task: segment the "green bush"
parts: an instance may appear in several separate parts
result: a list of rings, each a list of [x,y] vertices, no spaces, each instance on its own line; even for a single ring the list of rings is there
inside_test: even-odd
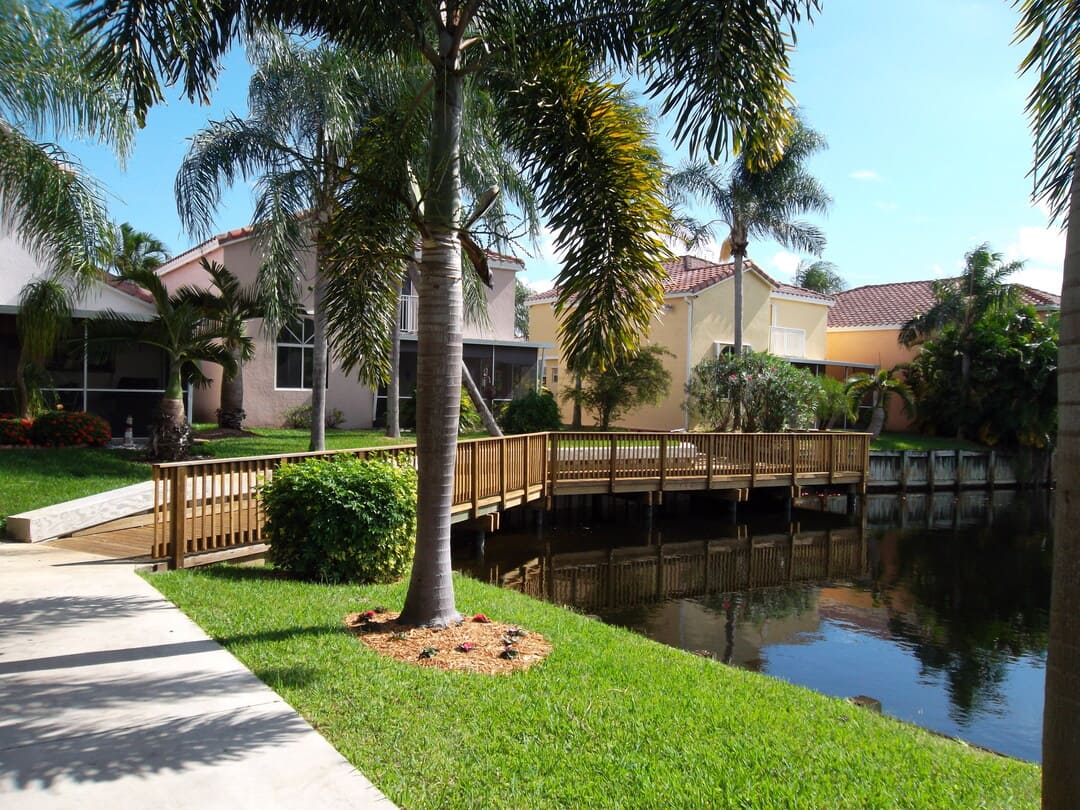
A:
[[[312,406],[308,404],[287,409],[284,414],[284,427],[292,429],[307,430],[311,428],[312,418]],[[344,423],[345,417],[341,409],[327,408],[325,416],[325,428],[334,429]]]
[[[312,459],[278,468],[272,480],[259,489],[266,515],[265,536],[270,545],[269,558],[274,564],[297,578],[327,582],[387,583],[401,578],[411,560],[415,539],[416,501],[416,473],[411,465],[390,459],[359,459],[348,455],[325,459]]]
[[[694,368],[686,389],[692,412],[708,429],[716,431],[774,432],[789,428],[804,428],[812,426],[820,387],[807,370],[797,368],[787,361],[764,352],[747,352],[741,355],[723,355],[715,359],[702,361]]]
[[[0,414],[0,445],[31,445],[31,420],[19,418],[11,414]]]
[[[91,413],[57,410],[52,410],[41,414],[34,419],[30,431],[30,439],[35,445],[58,447],[81,445],[96,446],[106,446],[111,438],[111,430],[109,424],[102,418]]]
[[[559,430],[561,426],[561,418],[559,408],[552,394],[546,390],[541,391],[531,390],[508,403],[499,416],[500,425],[507,434],[519,434]]]

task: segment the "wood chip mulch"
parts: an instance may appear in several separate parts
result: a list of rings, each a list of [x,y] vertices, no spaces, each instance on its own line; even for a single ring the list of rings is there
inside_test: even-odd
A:
[[[493,621],[478,621],[468,615],[461,623],[443,628],[423,628],[397,623],[399,613],[379,609],[350,614],[345,617],[345,625],[360,641],[381,654],[405,662],[421,666],[494,675],[507,674],[526,669],[542,661],[551,651],[552,645],[540,635],[514,625]]]

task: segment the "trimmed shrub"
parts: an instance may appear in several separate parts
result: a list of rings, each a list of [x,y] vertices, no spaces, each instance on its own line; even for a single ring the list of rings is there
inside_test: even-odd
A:
[[[32,422],[28,419],[22,419],[11,414],[0,414],[0,445],[31,445],[31,430]]]
[[[43,413],[34,419],[30,432],[32,442],[37,445],[55,447],[82,445],[95,446],[106,446],[111,438],[111,430],[109,425],[103,418],[90,413],[73,411],[53,410]]]
[[[350,456],[338,456],[327,459],[311,459],[277,468],[272,480],[260,488],[259,494],[266,512],[265,536],[270,545],[269,560],[296,578],[326,582],[388,583],[401,578],[412,558],[415,539],[416,501],[416,473],[411,465],[392,459],[361,459]]]
[[[561,426],[561,417],[558,405],[553,395],[548,390],[538,391],[533,389],[509,402],[503,410],[499,418],[500,425],[507,434],[519,434],[550,431],[558,431]]]
[[[287,409],[284,414],[284,427],[292,429],[310,430],[312,421],[312,406],[308,404]],[[345,417],[341,409],[327,408],[325,416],[325,428],[334,429],[344,423]]]

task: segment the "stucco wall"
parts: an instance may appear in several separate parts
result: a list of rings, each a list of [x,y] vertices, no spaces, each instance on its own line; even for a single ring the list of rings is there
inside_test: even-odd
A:
[[[773,321],[772,326],[803,330],[805,334],[805,357],[809,359],[824,359],[826,355],[826,328],[829,308],[825,305],[782,298],[774,296],[770,303],[776,307],[776,316]]]
[[[311,403],[311,391],[278,388],[276,384],[277,349],[276,334],[266,334],[261,318],[248,323],[248,333],[255,341],[255,357],[244,365],[244,405],[247,426],[272,427],[281,426],[285,412],[290,408]],[[183,257],[166,267],[163,277],[168,288],[172,290],[184,285],[209,286],[209,279],[198,263],[202,256],[222,263],[245,285],[255,282],[262,259],[256,239],[248,237],[230,241],[209,250]],[[487,329],[467,325],[463,334],[468,338],[512,340],[514,324],[514,296],[516,271],[522,265],[509,260],[495,259],[491,262],[493,288],[487,291],[491,324]],[[327,393],[327,409],[339,409],[345,416],[344,428],[370,428],[374,417],[374,399],[372,390],[348,375],[331,359]],[[193,421],[214,422],[220,401],[221,367],[205,363],[204,372],[211,380],[211,385],[195,392]],[[312,288],[314,273],[314,254],[309,252],[300,257],[306,280],[302,285],[303,305],[309,313],[313,309]]]
[[[884,369],[889,369],[898,364],[909,362],[914,358],[917,350],[904,347],[897,342],[898,328],[872,329],[835,329],[828,329],[826,340],[826,356],[831,360],[872,364]],[[902,404],[898,398],[892,396],[885,426],[885,430],[909,430],[912,426],[912,421],[904,412]]]

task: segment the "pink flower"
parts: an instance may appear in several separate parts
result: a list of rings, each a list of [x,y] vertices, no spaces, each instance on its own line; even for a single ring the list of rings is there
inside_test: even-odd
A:
[[[475,644],[468,642],[464,642],[459,644],[457,648],[458,652],[467,653],[475,648]]]

